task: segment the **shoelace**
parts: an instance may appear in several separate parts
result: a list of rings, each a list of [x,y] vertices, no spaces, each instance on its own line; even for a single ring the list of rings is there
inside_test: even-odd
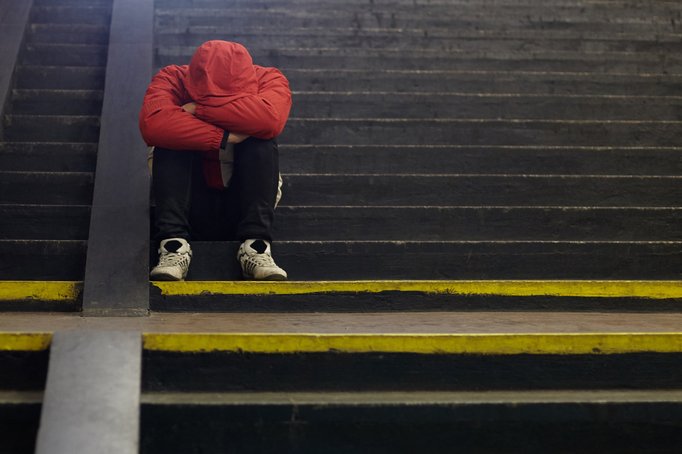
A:
[[[157,266],[164,267],[181,266],[185,266],[187,261],[189,260],[189,254],[185,253],[182,254],[173,252],[167,252],[169,253],[162,254],[159,259],[159,265]]]
[[[263,253],[261,254],[256,254],[250,255],[246,254],[246,264],[245,266],[250,273],[254,268],[259,267],[277,267],[272,257],[267,254]]]

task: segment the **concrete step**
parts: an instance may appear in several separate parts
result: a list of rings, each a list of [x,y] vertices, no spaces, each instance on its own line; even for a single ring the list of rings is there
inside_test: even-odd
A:
[[[370,118],[476,118],[502,119],[506,118],[525,119],[626,120],[677,120],[682,118],[682,97],[664,96],[657,97],[598,95],[532,95],[524,93],[511,93],[501,94],[479,93],[471,94],[453,91],[434,93],[412,92],[408,93],[367,91],[311,92],[307,91],[294,91],[291,117]]]
[[[5,115],[5,140],[21,142],[75,142],[79,143],[86,142],[97,143],[99,139],[99,116],[69,115]]]
[[[44,6],[67,5],[88,5],[92,6],[96,5],[103,6],[110,6],[113,0],[34,0],[33,4],[37,6]]]
[[[4,239],[41,239],[64,240],[87,240],[90,217],[90,207],[79,205],[32,205],[12,204],[10,205],[0,205],[0,236]]]
[[[17,76],[15,82],[15,87],[21,89],[55,89],[74,90],[102,90],[104,87],[105,67],[69,66],[21,65],[17,67]]]
[[[229,27],[207,25],[186,27],[160,26],[155,30],[158,46],[195,46],[212,39],[240,42],[248,48],[307,48],[314,42],[317,47],[366,49],[395,48],[408,50],[423,49],[449,51],[492,52],[541,51],[628,52],[678,52],[682,47],[679,33],[646,35],[625,33],[595,33],[579,31],[496,29],[461,30],[449,28],[377,28],[361,29],[349,27],[333,28],[278,28],[260,27],[240,33]]]
[[[529,8],[517,7],[506,8],[494,7],[455,8],[445,5],[435,6],[413,5],[406,7],[393,6],[383,9],[367,7],[348,7],[336,5],[326,8],[322,6],[293,8],[289,5],[269,8],[225,6],[215,8],[167,8],[157,7],[155,21],[156,27],[223,26],[228,29],[240,27],[261,26],[264,22],[276,28],[288,26],[292,28],[309,27],[352,27],[357,29],[376,28],[450,28],[464,30],[489,29],[545,29],[623,33],[634,33],[642,30],[668,33],[679,32],[679,27],[672,21],[680,14],[679,8],[653,12],[643,11],[633,8],[616,9],[607,7],[599,8],[587,8],[582,5],[571,8],[541,7],[534,5]]]
[[[651,30],[634,33],[616,32],[598,28],[587,30],[562,29],[549,27],[530,29],[522,27],[484,27],[488,22],[481,23],[475,30],[453,27],[405,27],[399,28],[387,26],[381,27],[358,27],[356,23],[349,26],[343,23],[328,27],[307,26],[303,27],[279,27],[260,24],[249,28],[238,34],[217,21],[212,24],[175,27],[171,24],[157,23],[155,30],[159,45],[171,44],[176,45],[196,45],[196,40],[191,37],[201,35],[217,37],[223,39],[240,37],[244,40],[250,41],[259,37],[267,42],[275,36],[279,36],[284,40],[281,44],[287,43],[289,39],[301,39],[306,35],[309,39],[307,44],[299,47],[309,47],[310,41],[323,42],[327,39],[356,40],[344,42],[360,47],[373,47],[374,39],[383,40],[388,39],[390,43],[401,45],[408,42],[420,43],[414,47],[437,45],[444,40],[451,40],[453,44],[463,41],[475,40],[480,41],[505,39],[523,41],[532,48],[534,42],[540,45],[540,40],[546,40],[544,46],[552,46],[559,42],[573,42],[575,49],[591,50],[583,46],[593,42],[616,43],[626,46],[648,43],[664,46],[676,44],[680,35],[680,31],[658,32]],[[622,22],[623,17],[618,16],[618,12],[610,7],[611,21]],[[674,18],[679,12],[668,12]],[[431,39],[435,43],[428,43],[426,38]],[[291,41],[301,44],[306,41]],[[419,10],[423,11],[424,7],[420,5]],[[463,15],[458,9],[457,14]]]
[[[384,240],[437,241],[455,240],[466,241],[499,240],[632,241],[682,241],[682,233],[679,228],[682,218],[682,208],[657,209],[595,208],[469,207],[284,207],[278,208],[275,224],[274,237],[280,240],[322,241],[329,240]],[[14,222],[21,223],[19,215]],[[17,227],[19,233],[23,231],[23,227]]]
[[[36,204],[59,205],[91,205],[94,176],[92,172],[19,172],[1,171],[0,185],[1,190],[0,203],[5,204]]]
[[[637,390],[665,390],[679,393],[682,361],[680,333],[640,332],[590,332],[572,331],[556,333],[515,332],[451,333],[377,333],[297,332],[277,331],[266,333],[195,333],[145,332],[144,337],[142,392],[223,392],[412,391]],[[429,316],[435,320],[440,314],[434,313]]]
[[[2,452],[22,454],[30,454],[34,452],[35,441],[39,424],[42,399],[42,394],[46,380],[49,349],[49,336],[41,333],[19,334],[3,332],[0,335],[0,389],[0,437],[2,437]]]
[[[15,89],[12,93],[12,113],[17,114],[56,115],[99,115],[101,111],[103,92],[100,90],[63,90],[41,89]]]
[[[466,119],[366,118],[295,118],[290,118],[284,131],[280,137],[282,143],[326,145],[466,145],[567,146],[636,147],[673,147],[679,145],[678,132],[681,121],[601,120],[562,120],[486,119],[470,118]]]
[[[82,280],[85,268],[86,242],[79,240],[9,240],[1,239],[0,244],[0,280],[42,280],[73,281]]]
[[[449,91],[463,93],[510,93],[572,95],[608,95],[677,96],[682,77],[678,76],[647,74],[634,75],[624,74],[605,74],[570,72],[531,72],[517,71],[403,70],[327,69],[301,69],[289,67],[282,69],[294,91],[354,91],[360,89],[373,92],[438,92]]]
[[[36,6],[94,6],[111,7],[112,0],[34,0],[33,4]]]
[[[532,0],[484,0],[473,2],[469,0],[351,0],[342,2],[338,0],[237,0],[233,1],[223,0],[158,0],[157,6],[164,8],[188,8],[236,6],[242,7],[249,6],[255,8],[267,8],[273,6],[281,7],[293,5],[297,8],[309,8],[314,5],[320,7],[337,7],[345,5],[355,8],[375,8],[418,7],[441,6],[464,9],[470,8],[531,8],[536,10],[544,8],[571,8],[575,9],[581,7],[623,9],[632,8],[633,3],[637,4],[642,10],[650,12],[658,10],[676,10],[679,4],[673,0],[662,0],[644,4],[631,0],[614,0],[606,2],[596,2],[569,0],[547,0],[540,5]],[[40,0],[44,2],[54,2],[60,0]]]
[[[18,454],[30,454],[34,453],[36,438],[39,426],[42,397],[41,392],[0,391],[0,435],[3,441],[3,452]]]
[[[285,174],[282,205],[287,206],[542,206],[553,207],[574,206],[669,207],[678,206],[682,196],[682,178],[675,176],[614,176],[538,175],[415,175],[408,174],[396,175],[345,175]]]
[[[436,280],[359,280],[355,281],[290,281],[286,282],[216,281],[152,282],[150,286],[150,306],[153,311],[174,312],[194,312],[229,313],[278,314],[327,313],[331,314],[350,313],[390,313],[396,320],[385,320],[387,329],[398,329],[392,322],[417,310],[427,319],[433,311],[440,311],[441,323],[448,324],[449,320],[443,320],[443,312],[469,311],[482,317],[485,312],[503,312],[536,311],[535,316],[541,317],[553,312],[611,313],[622,318],[622,312],[668,313],[678,312],[682,301],[682,291],[678,281],[610,281],[562,280],[558,281],[536,280]],[[26,310],[46,304],[44,300],[55,292],[28,300],[26,291],[4,282],[4,287],[18,306]],[[71,296],[74,291],[67,287],[60,292]],[[542,329],[551,330],[551,325],[538,323]],[[432,321],[419,320],[434,329]],[[412,319],[412,327],[421,325]],[[38,289],[32,293],[43,295]],[[65,306],[69,301],[60,301]]]
[[[634,74],[642,73],[653,74],[682,74],[682,61],[665,53],[595,52],[596,53],[561,51],[527,52],[523,51],[509,52],[478,52],[427,50],[333,48],[282,48],[275,49],[249,49],[255,64],[285,68],[293,67],[307,69],[345,69],[450,70],[454,68],[458,70],[572,72],[587,72],[605,74],[623,73]],[[155,62],[157,67],[173,64],[188,64],[196,46],[166,46],[158,49]]]
[[[108,6],[84,4],[81,2],[63,5],[37,5],[33,7],[31,11],[30,22],[34,24],[38,23],[57,24],[68,24],[103,25],[108,26],[111,19],[111,8],[110,3]]]
[[[0,437],[2,437],[2,452],[22,454],[29,454],[34,452],[36,438],[39,426],[42,398],[47,372],[49,337],[41,334],[20,335],[4,332],[0,336],[0,391]]]
[[[278,314],[287,313],[287,317],[310,317],[322,313],[353,318],[359,329],[367,326],[357,319],[358,314],[382,314],[386,329],[413,328],[423,322],[434,330],[447,326],[450,331],[458,328],[446,317],[458,317],[459,324],[474,330],[477,322],[491,330],[497,325],[483,315],[496,312],[498,317],[508,317],[521,311],[535,311],[534,317],[545,317],[545,323],[534,325],[546,330],[558,329],[553,323],[563,323],[561,311],[588,317],[596,312],[607,321],[612,316],[641,323],[636,314],[646,313],[648,317],[659,317],[648,326],[656,326],[663,330],[662,316],[672,325],[682,302],[682,289],[677,281],[647,280],[358,280],[354,281],[297,281],[275,282],[251,281],[212,281],[150,282],[150,307],[152,311],[162,311],[160,324],[169,330],[175,312],[195,312],[194,317],[213,317],[212,322],[222,329],[226,328],[224,319],[239,312],[267,324],[266,317],[276,318]],[[0,284],[0,310],[69,312],[80,310],[83,281],[14,281],[2,280]],[[437,311],[440,325],[427,320]],[[462,310],[472,319],[481,318],[473,324],[464,318]],[[420,313],[421,320],[414,319],[414,311]],[[233,324],[243,330],[238,320],[232,320]],[[506,321],[506,325],[519,326],[516,322]],[[325,320],[317,318],[317,323],[325,324]],[[336,320],[338,325],[349,321]],[[300,320],[293,325],[302,325]]]
[[[91,44],[107,44],[109,39],[109,29],[108,25],[64,24],[48,24],[34,23],[29,25],[25,39],[27,43],[70,44],[86,43]]]
[[[682,258],[679,253],[680,242],[676,241],[437,241],[430,242],[402,241],[274,241],[273,254],[278,264],[286,270],[291,280],[455,279],[677,279],[682,265]],[[188,280],[241,280],[241,271],[236,259],[239,244],[235,242],[205,242],[193,241],[192,246],[194,254]],[[149,253],[152,266],[159,260],[153,245]]]
[[[519,146],[415,145],[411,146],[391,145],[303,145],[279,143],[280,168],[283,173],[337,174],[379,174],[404,173],[437,175],[442,174],[538,174],[573,175],[667,175],[672,176],[682,174],[682,162],[679,158],[681,148],[671,147],[573,147],[569,145],[549,147],[537,146]]]
[[[0,310],[7,311],[28,311],[59,312],[77,312],[81,310],[82,302],[81,298],[82,294],[83,282],[79,281],[51,281],[29,280],[0,280]]]
[[[3,372],[0,376],[0,390],[31,391],[41,391],[44,387],[46,378],[50,339],[50,335],[43,333],[14,333],[4,330],[0,335],[0,362]]]
[[[63,172],[94,172],[96,164],[97,144],[91,143],[30,142],[29,142],[0,142],[0,168],[6,171]]]
[[[75,66],[100,67],[106,65],[107,51],[107,45],[83,44],[55,44],[35,43],[25,45],[21,63],[23,65],[58,66]]]
[[[409,392],[340,393],[149,393],[142,396],[141,446],[144,453],[190,452],[192,448],[206,452],[325,452],[406,453],[415,452],[448,453],[456,449],[472,453],[511,452],[646,452],[666,441],[666,445],[682,443],[677,420],[682,412],[679,393],[626,391],[498,393],[494,392],[438,393]]]

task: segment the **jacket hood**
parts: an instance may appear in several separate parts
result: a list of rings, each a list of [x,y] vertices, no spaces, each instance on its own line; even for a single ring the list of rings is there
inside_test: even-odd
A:
[[[247,95],[258,94],[258,82],[252,58],[245,47],[239,43],[215,40],[204,43],[196,50],[189,65],[185,86],[193,101],[208,106],[221,106]]]

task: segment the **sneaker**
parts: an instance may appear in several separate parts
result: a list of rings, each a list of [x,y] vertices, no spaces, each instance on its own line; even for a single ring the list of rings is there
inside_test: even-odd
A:
[[[172,238],[161,241],[159,251],[159,264],[151,270],[150,277],[153,280],[170,281],[178,281],[183,280],[187,274],[191,260],[192,252],[189,244],[185,239],[179,238]]]
[[[240,247],[238,253],[238,259],[241,265],[244,279],[263,280],[287,280],[287,274],[284,270],[276,265],[271,255],[271,248],[269,242],[262,240],[255,240],[251,239],[243,242]]]

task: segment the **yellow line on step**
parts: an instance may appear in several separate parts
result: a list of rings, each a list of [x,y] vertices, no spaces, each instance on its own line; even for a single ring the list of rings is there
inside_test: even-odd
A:
[[[516,354],[609,354],[643,352],[682,353],[682,333],[617,333],[521,334],[297,334],[270,334],[252,333],[232,334],[148,333],[143,335],[145,350],[194,353],[207,352],[297,353],[331,352],[360,353],[378,352],[383,353],[511,355]]]
[[[82,289],[82,282],[74,281],[0,281],[0,301],[34,300],[43,301],[73,301],[77,299]]]
[[[40,333],[0,333],[0,351],[40,351],[48,349],[52,338],[52,333]]]
[[[682,281],[588,280],[504,280],[457,281],[425,280],[409,281],[393,280],[382,280],[378,281],[296,281],[274,282],[226,281],[152,282],[165,296],[220,295],[297,295],[321,293],[370,293],[393,292],[412,292],[430,294],[485,296],[539,296],[572,297],[615,298],[629,297],[655,299],[682,298]]]

